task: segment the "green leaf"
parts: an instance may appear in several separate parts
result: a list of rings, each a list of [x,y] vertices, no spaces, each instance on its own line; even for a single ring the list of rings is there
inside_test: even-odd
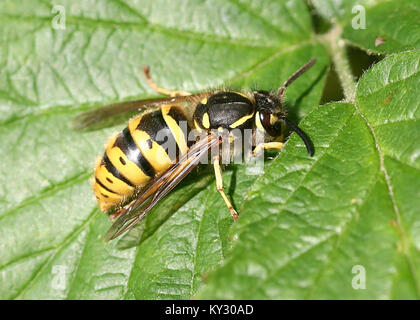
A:
[[[348,20],[354,17],[355,13],[357,6],[362,6],[368,8],[385,0],[312,0],[312,4],[316,9],[318,14],[332,22],[340,22]]]
[[[331,51],[325,38],[314,33],[310,8],[302,0],[213,0],[95,1],[60,1],[61,8],[45,0],[5,1],[0,2],[0,138],[3,143],[0,153],[0,299],[162,299],[217,298],[420,298],[420,234],[418,212],[420,195],[419,150],[419,51],[409,51],[389,56],[365,73],[356,86],[346,67],[336,68],[349,92],[357,92],[355,100],[319,105],[324,89]],[[290,119],[298,122],[314,143],[316,149],[314,158],[308,157],[303,142],[293,133],[280,155],[269,153],[263,176],[248,175],[244,165],[226,166],[223,175],[225,190],[242,217],[234,224],[215,186],[212,167],[204,165],[193,172],[149,213],[140,225],[120,239],[109,243],[102,242],[102,236],[112,222],[98,210],[90,185],[95,158],[103,152],[107,137],[125,127],[128,118],[120,117],[84,132],[71,130],[68,125],[78,113],[115,101],[157,96],[145,80],[140,67],[149,65],[154,79],[161,87],[195,92],[218,87],[276,89],[296,70],[312,57],[318,58],[315,66],[287,88],[286,99]],[[395,8],[396,1],[313,1],[319,15],[330,20],[339,50],[343,39],[371,52],[392,53],[418,47],[418,27],[414,18],[418,2],[404,2],[391,14],[399,23],[380,16]],[[363,4],[367,10],[367,29],[361,34],[349,29],[354,4]],[[372,48],[372,36],[389,30],[393,36],[377,48]],[[65,30],[52,28],[59,10],[65,8]],[[366,289],[354,289],[353,285],[360,285],[360,269],[366,273]]]
[[[312,2],[318,13],[324,18],[343,27],[343,33],[342,37],[347,43],[361,48],[371,53],[386,54],[399,52],[411,49],[418,49],[420,46],[420,24],[418,20],[420,9],[420,0],[414,0],[313,0]]]
[[[411,49],[416,49],[420,48],[420,25],[419,21],[420,7],[420,0],[399,0],[380,3],[367,9],[365,13],[365,17],[366,23],[364,28],[356,29],[351,22],[346,24],[342,37],[352,44],[360,47],[370,52],[385,54],[399,52]]]
[[[270,299],[289,298],[360,299],[366,298],[383,299],[420,298],[420,254],[419,240],[420,172],[419,101],[416,91],[420,83],[419,63],[420,52],[414,51],[388,57],[367,72],[358,83],[356,104],[334,103],[321,106],[304,119],[302,126],[311,135],[317,151],[314,158],[303,157],[302,144],[296,136],[292,137],[283,151],[266,169],[264,175],[253,184],[239,222],[234,228],[237,240],[225,265],[209,276],[207,285],[198,298]],[[360,266],[365,271],[365,289],[354,289],[352,284]]]
[[[149,64],[154,80],[163,87],[197,92],[208,88],[227,85],[265,89],[278,88],[290,74],[314,56],[318,58],[318,63],[286,92],[293,116],[296,120],[311,111],[321,98],[328,61],[326,51],[313,35],[309,11],[303,1],[208,1],[161,1],[111,2],[104,1],[89,5],[84,1],[60,1],[66,13],[65,30],[52,29],[52,22],[57,13],[52,13],[53,4],[45,1],[1,1],[0,36],[2,40],[0,60],[0,138],[3,143],[1,150],[0,187],[0,298],[53,299],[190,298],[202,284],[202,276],[222,263],[231,245],[227,236],[232,220],[217,191],[210,170],[195,172],[161,203],[133,233],[122,240],[104,244],[100,238],[111,223],[98,210],[88,181],[92,174],[95,157],[103,152],[103,144],[111,133],[122,129],[126,124],[119,122],[105,128],[83,132],[72,131],[67,124],[80,112],[113,101],[150,97],[156,95],[147,85],[140,67]],[[246,175],[242,166],[228,168],[224,175],[226,189],[238,208],[255,176]]]

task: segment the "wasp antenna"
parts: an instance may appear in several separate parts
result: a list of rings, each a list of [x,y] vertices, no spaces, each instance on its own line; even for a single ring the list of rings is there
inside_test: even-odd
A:
[[[303,141],[305,145],[309,155],[310,156],[312,157],[314,153],[314,149],[313,148],[310,140],[308,136],[295,124],[289,120],[285,117],[282,117],[288,126],[295,132],[296,132]]]
[[[313,58],[310,60],[304,65],[291,75],[283,84],[279,89],[277,93],[278,98],[279,96],[280,101],[282,101],[285,91],[285,89],[299,77],[308,70],[315,64],[317,58]]]

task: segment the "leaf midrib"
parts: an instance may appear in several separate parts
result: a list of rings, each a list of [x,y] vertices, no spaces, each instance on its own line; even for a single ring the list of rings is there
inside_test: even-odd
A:
[[[397,227],[399,231],[397,234],[399,236],[404,248],[403,252],[409,266],[410,272],[414,285],[416,289],[416,293],[418,298],[420,297],[420,285],[416,272],[414,265],[414,259],[411,257],[409,247],[410,249],[410,242],[406,231],[403,225],[401,216],[393,190],[393,188],[389,174],[384,162],[384,154],[377,139],[376,134],[374,128],[370,123],[368,119],[361,111],[355,103],[353,105],[356,111],[360,116],[366,124],[371,133],[379,159],[380,166],[380,170],[384,175],[385,180],[387,188],[387,193],[390,198],[393,208],[394,213],[396,217]]]

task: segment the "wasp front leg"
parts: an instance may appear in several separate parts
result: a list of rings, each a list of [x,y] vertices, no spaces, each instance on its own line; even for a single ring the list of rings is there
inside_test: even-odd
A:
[[[253,151],[253,154],[254,156],[258,154],[264,149],[273,149],[280,150],[283,148],[284,144],[285,143],[279,142],[269,142],[265,143],[261,143],[257,145]]]
[[[220,164],[220,156],[215,156],[213,159],[213,164],[215,173],[216,181],[216,185],[217,189],[222,197],[232,216],[235,221],[237,220],[239,216],[238,214],[227,197],[223,190],[223,187],[222,172]]]
[[[146,80],[151,88],[155,91],[161,94],[170,96],[171,97],[182,96],[186,96],[191,95],[191,93],[184,91],[173,90],[169,90],[159,87],[151,77],[150,74],[150,68],[147,66],[145,66],[142,68],[146,78]]]

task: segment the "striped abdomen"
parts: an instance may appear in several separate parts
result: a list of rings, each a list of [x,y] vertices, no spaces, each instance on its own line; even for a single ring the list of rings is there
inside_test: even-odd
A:
[[[103,212],[123,202],[134,193],[136,189],[145,185],[152,179],[160,175],[176,162],[177,157],[186,153],[188,149],[187,144],[187,134],[188,126],[187,121],[180,108],[172,106],[163,106],[159,110],[142,115],[131,120],[126,128],[111,139],[107,145],[105,153],[96,166],[95,171],[94,191],[100,208]]]

